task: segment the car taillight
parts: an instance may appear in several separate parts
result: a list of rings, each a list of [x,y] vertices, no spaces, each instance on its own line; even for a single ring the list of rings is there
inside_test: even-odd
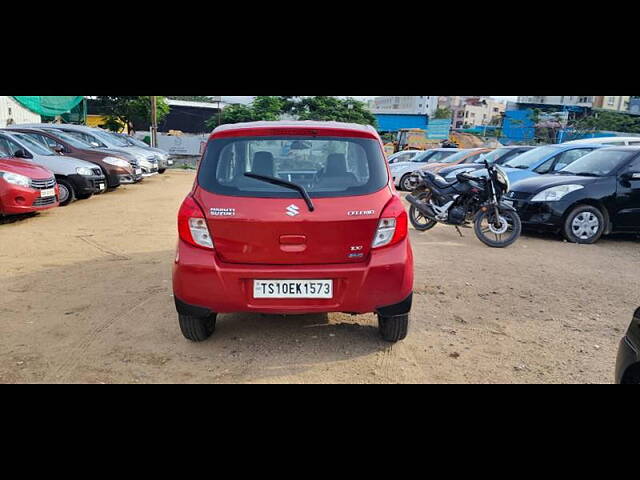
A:
[[[180,238],[191,245],[202,248],[210,249],[214,248],[213,240],[210,234],[205,217],[201,209],[193,197],[188,196],[184,201],[179,211],[178,218],[178,229]]]
[[[393,196],[383,210],[372,244],[372,248],[378,248],[393,245],[398,243],[406,238],[408,231],[408,217],[402,202],[398,196]]]

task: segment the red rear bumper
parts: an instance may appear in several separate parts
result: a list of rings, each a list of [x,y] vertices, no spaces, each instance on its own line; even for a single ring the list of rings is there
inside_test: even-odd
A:
[[[361,313],[375,312],[379,308],[400,303],[411,294],[413,287],[413,259],[411,247],[408,238],[396,245],[373,251],[368,261],[356,264],[300,265],[253,265],[222,263],[214,252],[193,247],[180,240],[173,268],[173,288],[176,299],[186,304],[203,308],[219,313],[240,312],[253,312],[283,314],[299,314],[317,312],[338,312]],[[334,297],[330,299],[253,299],[253,279],[334,279]]]
[[[55,185],[56,197],[50,197],[54,200],[46,200],[41,198],[41,191],[36,189],[14,185],[10,185],[5,182],[0,191],[0,214],[11,215],[30,213],[54,208],[59,206],[59,187]]]

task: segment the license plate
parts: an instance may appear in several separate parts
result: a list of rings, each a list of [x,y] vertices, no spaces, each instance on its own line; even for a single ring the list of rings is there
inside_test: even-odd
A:
[[[136,175],[141,175],[142,173],[142,169],[136,169],[135,172]]]
[[[254,280],[253,287],[253,298],[333,298],[333,280]]]
[[[99,190],[102,191],[106,189],[106,188],[105,184],[99,184]]]
[[[55,189],[47,189],[45,190],[41,190],[41,198],[47,198],[54,197],[55,195]]]
[[[173,165],[174,163],[174,161],[173,160],[169,160],[167,161],[168,165]]]

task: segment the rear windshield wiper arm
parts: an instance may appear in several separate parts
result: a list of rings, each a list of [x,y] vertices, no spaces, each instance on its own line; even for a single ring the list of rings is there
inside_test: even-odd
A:
[[[300,185],[277,178],[269,176],[262,175],[249,172],[245,172],[244,176],[269,183],[287,188],[298,191],[307,204],[309,211],[313,212],[315,208],[311,199],[306,190]]]

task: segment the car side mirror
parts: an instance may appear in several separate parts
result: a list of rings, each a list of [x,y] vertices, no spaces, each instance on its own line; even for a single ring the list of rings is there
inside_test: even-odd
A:
[[[23,149],[19,149],[14,152],[14,156],[17,158],[21,158],[26,159],[30,158],[30,155]]]
[[[623,179],[626,180],[630,181],[632,180],[636,181],[640,181],[640,172],[625,172],[622,176]]]
[[[64,147],[61,145],[56,145],[52,147],[52,149],[53,151],[59,154],[63,154],[64,152]]]

